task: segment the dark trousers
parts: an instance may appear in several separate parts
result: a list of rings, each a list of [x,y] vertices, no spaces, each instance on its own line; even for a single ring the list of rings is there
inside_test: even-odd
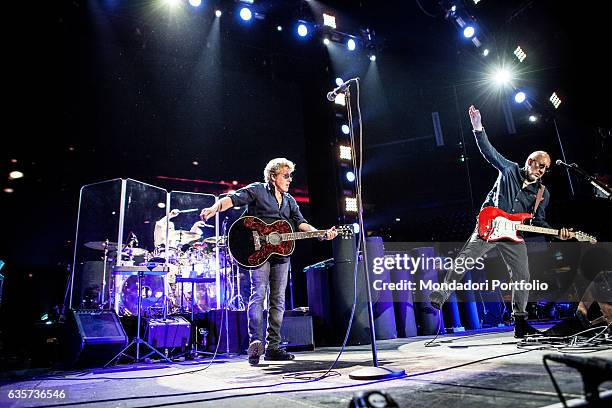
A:
[[[502,258],[508,269],[511,280],[516,282],[523,280],[528,283],[530,277],[526,244],[523,242],[497,242],[481,240],[475,231],[457,256],[457,258],[470,258],[475,259],[481,257],[494,248],[498,249]],[[527,315],[526,310],[529,294],[529,290],[512,290],[512,307],[513,315]],[[450,269],[443,280],[448,283],[462,280],[465,272],[459,273],[452,269]],[[451,295],[450,291],[442,290],[445,300]]]

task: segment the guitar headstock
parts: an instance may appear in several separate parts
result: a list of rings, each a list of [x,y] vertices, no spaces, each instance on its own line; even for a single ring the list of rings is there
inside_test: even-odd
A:
[[[352,225],[344,225],[337,227],[336,230],[341,238],[349,238],[355,234],[354,230]]]
[[[578,241],[583,242],[597,243],[597,239],[593,236],[587,234],[580,231],[573,232],[574,237],[578,240]]]

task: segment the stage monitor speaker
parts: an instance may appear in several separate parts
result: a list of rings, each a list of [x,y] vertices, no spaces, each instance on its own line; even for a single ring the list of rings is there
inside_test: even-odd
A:
[[[283,319],[283,323],[281,327],[281,343],[288,351],[311,351],[315,349],[315,346],[313,332],[313,325],[312,316],[306,315],[293,315],[294,312],[286,311]]]
[[[66,337],[65,362],[67,366],[89,367],[102,366],[109,361],[127,345],[128,339],[119,319],[113,310],[102,310],[83,309],[79,310],[71,310],[68,316]]]
[[[146,341],[152,346],[156,348],[183,348],[188,346],[190,337],[191,324],[188,320],[181,316],[175,316],[164,319],[146,319]]]

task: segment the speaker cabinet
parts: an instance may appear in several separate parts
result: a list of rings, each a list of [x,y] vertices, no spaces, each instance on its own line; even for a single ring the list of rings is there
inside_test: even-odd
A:
[[[71,310],[68,316],[66,337],[65,362],[67,366],[88,367],[102,366],[109,361],[127,345],[128,339],[119,319],[113,310],[100,310],[83,309],[79,310]]]

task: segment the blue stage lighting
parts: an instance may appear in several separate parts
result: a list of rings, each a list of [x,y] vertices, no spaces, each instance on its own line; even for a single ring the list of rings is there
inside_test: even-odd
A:
[[[300,23],[297,28],[297,32],[300,37],[304,37],[308,35],[308,28],[305,24],[301,23]]]
[[[355,234],[359,234],[360,230],[360,228],[359,223],[353,223],[352,226],[353,226],[353,230]]]
[[[468,26],[463,30],[463,34],[466,38],[470,38],[474,36],[475,32],[475,30],[473,26]]]
[[[526,94],[524,92],[520,91],[516,93],[514,97],[515,102],[520,104],[524,102],[526,98]]]
[[[346,174],[346,179],[350,182],[356,181],[355,180],[355,174],[353,172],[349,171]]]
[[[194,7],[199,7],[201,5],[202,1],[200,0],[189,0],[189,4]]]
[[[341,130],[343,134],[348,135],[350,133],[350,129],[348,125],[347,124],[343,124],[341,127]]]
[[[247,21],[251,20],[252,16],[252,14],[251,10],[247,7],[243,7],[240,11],[239,14],[242,20]]]
[[[337,77],[335,80],[335,82],[337,86],[341,86],[344,82],[344,81],[341,77]]]
[[[370,61],[375,62],[376,60],[376,56],[375,54],[371,54],[369,57]]]
[[[352,51],[356,49],[356,44],[355,40],[351,38],[351,39],[348,40],[346,44],[348,49],[348,50]]]

